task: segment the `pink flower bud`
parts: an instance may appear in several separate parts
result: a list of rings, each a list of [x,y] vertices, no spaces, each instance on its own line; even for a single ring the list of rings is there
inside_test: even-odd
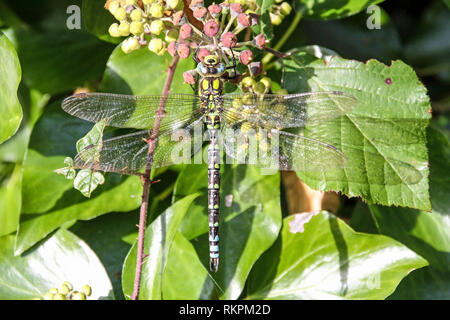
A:
[[[221,13],[222,9],[220,5],[213,4],[208,7],[208,9],[209,13],[215,18]]]
[[[251,62],[248,66],[248,68],[252,77],[256,77],[261,74],[262,74],[263,70],[263,67],[261,62],[259,61],[255,62]]]
[[[203,4],[203,0],[192,0],[189,6],[190,8],[194,8],[195,7]]]
[[[203,19],[206,16],[207,10],[205,7],[196,7],[193,12],[194,17],[198,19],[199,20]]]
[[[239,15],[239,14],[243,12],[243,10],[241,4],[237,3],[233,3],[231,4],[230,5],[230,11],[232,16],[235,17]]]
[[[251,20],[250,16],[247,15],[243,13],[240,13],[237,18],[238,22],[238,26],[241,28],[245,28],[250,26],[251,24]]]
[[[187,44],[181,43],[178,45],[177,52],[180,57],[180,58],[185,59],[189,57],[190,53],[190,48]]]
[[[180,38],[183,39],[188,39],[192,34],[192,27],[188,24],[183,24],[180,28]]]
[[[251,62],[253,58],[253,54],[252,51],[248,50],[244,50],[240,53],[239,58],[240,62],[245,65],[247,65]]]
[[[221,38],[221,41],[224,46],[228,48],[232,48],[236,46],[237,42],[237,39],[235,34],[231,32],[226,32],[228,33],[224,33]]]
[[[218,32],[219,30],[219,26],[217,22],[213,20],[208,20],[204,25],[204,30],[203,30],[206,35],[210,37],[214,37]]]
[[[194,78],[193,72],[189,71],[187,71],[183,73],[183,75],[184,83],[191,84],[195,84],[195,76]]]
[[[167,50],[172,57],[176,55],[177,51],[177,43],[175,41],[171,41],[173,42],[170,42],[167,48]]]
[[[203,48],[199,50],[197,54],[197,58],[201,61],[203,61],[204,57],[209,56],[207,55],[211,55],[211,52],[208,50],[204,48]]]
[[[265,47],[266,43],[266,39],[264,35],[262,34],[258,34],[252,41],[253,45],[257,47],[259,49],[263,49]]]
[[[178,11],[174,13],[173,13],[172,17],[172,21],[173,25],[178,25],[182,20],[184,12],[181,10],[182,11]]]
[[[254,26],[258,24],[259,22],[259,17],[258,15],[253,13],[249,13],[249,15],[251,19],[251,26]]]

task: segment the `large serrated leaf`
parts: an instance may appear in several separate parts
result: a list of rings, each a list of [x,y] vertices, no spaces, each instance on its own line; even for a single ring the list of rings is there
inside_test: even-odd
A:
[[[0,239],[0,281],[0,299],[14,299],[21,300],[26,299],[43,298],[44,294],[51,288],[59,288],[64,281],[69,281],[76,290],[87,284],[92,287],[92,295],[87,299],[114,299],[111,283],[101,263],[95,254],[83,241],[67,230],[62,229],[38,245],[30,252],[23,256],[14,256],[14,236],[5,236]]]
[[[401,61],[393,62],[390,67],[371,59],[366,64],[337,57],[318,59],[309,54],[301,52],[295,54],[285,64],[284,83],[289,92],[320,91],[328,91],[333,90],[342,91],[355,97],[358,102],[357,108],[349,114],[313,127],[306,127],[304,135],[334,145],[347,156],[346,168],[321,173],[297,172],[302,179],[313,188],[324,190],[338,190],[350,196],[360,196],[369,203],[412,207],[427,210],[431,209],[428,191],[428,161],[425,130],[430,117],[430,105],[425,88],[418,80],[413,70]]]
[[[427,262],[408,248],[396,241],[385,236],[357,233],[333,215],[323,211],[311,219],[306,225],[304,233],[292,233],[289,229],[289,223],[294,217],[289,217],[284,220],[284,225],[279,238],[272,248],[266,252],[253,268],[248,281],[248,289],[246,299],[383,299],[392,293],[402,278],[406,276],[411,270],[425,266]]]

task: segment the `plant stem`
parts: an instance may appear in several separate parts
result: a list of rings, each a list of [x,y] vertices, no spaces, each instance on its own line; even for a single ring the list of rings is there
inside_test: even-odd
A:
[[[144,254],[144,247],[145,233],[147,214],[149,193],[152,182],[151,179],[150,180],[153,161],[153,155],[157,145],[157,139],[161,121],[164,116],[164,111],[166,98],[168,95],[179,58],[176,54],[173,58],[171,65],[168,67],[167,76],[159,106],[156,112],[157,117],[156,117],[154,125],[149,138],[147,141],[148,147],[146,167],[145,172],[141,177],[144,183],[143,188],[142,200],[140,210],[140,214],[138,238],[137,258],[133,293],[131,298],[134,300],[138,300],[140,287]]]
[[[289,38],[291,35],[295,30],[303,15],[303,11],[301,10],[297,12],[292,22],[287,30],[283,35],[279,41],[274,47],[273,49],[275,50],[279,50]],[[269,63],[273,56],[275,56],[271,53],[269,53],[262,59],[262,63],[265,64]]]

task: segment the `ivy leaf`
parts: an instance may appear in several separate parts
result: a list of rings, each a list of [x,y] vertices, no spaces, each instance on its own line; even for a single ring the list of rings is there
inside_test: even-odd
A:
[[[106,126],[106,119],[105,119],[96,123],[92,129],[83,137],[77,141],[76,146],[78,152],[79,152],[85,148],[90,145],[100,145],[96,148],[101,149],[101,145],[103,134],[103,132]]]
[[[71,224],[77,220],[88,220],[106,213],[113,212],[127,212],[136,209],[140,204],[140,199],[142,192],[142,186],[139,178],[134,176],[124,179],[117,175],[111,174],[103,185],[99,186],[98,194],[94,197],[87,199],[77,191],[72,189],[65,192],[63,195],[51,209],[42,214],[30,216],[26,221],[21,221],[16,243],[16,254],[20,254],[53,231],[61,226]]]
[[[281,226],[281,214],[279,186],[280,182],[279,174],[269,175],[261,175],[261,170],[255,166],[237,165],[224,165],[221,174],[220,224],[219,228],[220,238],[220,259],[219,270],[213,276],[217,284],[216,293],[221,299],[237,299],[243,290],[248,275],[250,270],[262,253],[268,249],[274,242]],[[203,265],[209,270],[209,259],[207,189],[207,165],[195,166],[188,166],[180,173],[174,192],[174,201],[194,192],[201,192],[201,196],[193,202],[186,217],[183,222],[180,229],[183,235],[192,242]]]
[[[21,78],[21,68],[17,54],[13,46],[6,36],[0,31],[0,56],[2,59],[0,66],[0,86],[1,90],[0,99],[0,143],[1,143],[10,138],[18,129],[23,116],[21,106],[17,96],[17,92]]]
[[[425,87],[419,82],[413,70],[401,61],[395,61],[388,67],[374,60],[370,60],[365,64],[352,60],[347,60],[337,57],[322,60],[303,52],[292,55],[292,60],[287,60],[285,64],[284,82],[287,90],[292,93],[310,91],[342,91],[355,97],[359,105],[350,113],[327,122],[305,128],[303,135],[334,145],[346,155],[347,159],[346,167],[321,173],[307,172],[297,172],[300,178],[313,188],[321,190],[338,190],[350,196],[361,196],[370,204],[406,206],[427,210],[431,209],[428,191],[428,160],[425,129],[429,121],[431,108]]]
[[[38,245],[34,250],[23,256],[14,256],[14,244],[15,236],[5,236],[0,238],[0,282],[0,298],[11,300],[15,299],[20,300],[39,298],[43,298],[50,288],[58,288],[66,281],[70,282],[76,290],[87,284],[92,288],[92,295],[87,299],[114,299],[111,283],[101,263],[95,254],[83,241],[67,230],[62,229]]]
[[[162,299],[162,278],[166,265],[169,252],[177,230],[191,203],[199,194],[193,194],[176,202],[155,219],[145,232],[145,237],[144,252],[152,253],[147,258],[142,270],[142,278],[139,297],[140,300],[149,299]],[[137,241],[129,252],[125,261],[123,268],[122,286],[126,297],[132,296],[136,264],[137,250]]]
[[[280,236],[277,241],[261,258],[253,268],[248,281],[248,289],[246,299],[383,299],[393,292],[400,281],[404,277],[412,270],[427,265],[426,261],[400,243],[385,236],[357,233],[333,215],[323,211],[310,219],[303,233],[290,233],[288,224],[294,217],[284,218],[284,223]]]
[[[81,169],[78,173],[74,180],[74,188],[78,190],[85,196],[89,198],[92,192],[96,189],[98,185],[103,184],[105,180],[104,176],[99,172],[95,172],[91,170],[87,169]]]
[[[366,1],[352,0],[345,1],[337,0],[328,0],[324,1],[314,0],[296,0],[295,2],[297,10],[301,9],[304,10],[304,17],[310,19],[321,19],[325,20],[332,19],[339,19],[347,17],[358,13],[364,10],[369,6],[385,1],[383,0],[370,0]]]
[[[106,92],[138,95],[149,94],[161,94],[167,75],[163,70],[167,70],[168,55],[158,56],[147,49],[149,48],[141,48],[125,55],[120,46],[117,46],[109,58],[105,72],[102,79],[101,88],[101,92]],[[177,65],[170,91],[178,93],[192,93],[191,87],[183,82],[182,72],[195,68],[193,59],[181,59]]]
[[[0,221],[2,222],[0,225],[0,236],[8,234],[17,230],[21,209],[22,201],[21,190],[22,186],[23,164],[6,164],[0,163]]]
[[[253,28],[256,34],[257,33],[262,33],[267,38],[265,39],[271,40],[273,37],[273,26],[270,19],[270,15],[269,14],[272,7],[272,5],[276,2],[273,0],[257,0],[256,2],[258,6],[260,9],[259,25],[254,27]]]

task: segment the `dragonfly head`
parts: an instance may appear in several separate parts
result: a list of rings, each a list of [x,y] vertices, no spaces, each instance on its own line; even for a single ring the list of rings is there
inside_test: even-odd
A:
[[[218,56],[214,55],[209,55],[204,58],[203,62],[200,62],[197,67],[197,72],[203,77],[218,77],[222,76],[225,72],[225,66],[224,64],[220,62]]]

